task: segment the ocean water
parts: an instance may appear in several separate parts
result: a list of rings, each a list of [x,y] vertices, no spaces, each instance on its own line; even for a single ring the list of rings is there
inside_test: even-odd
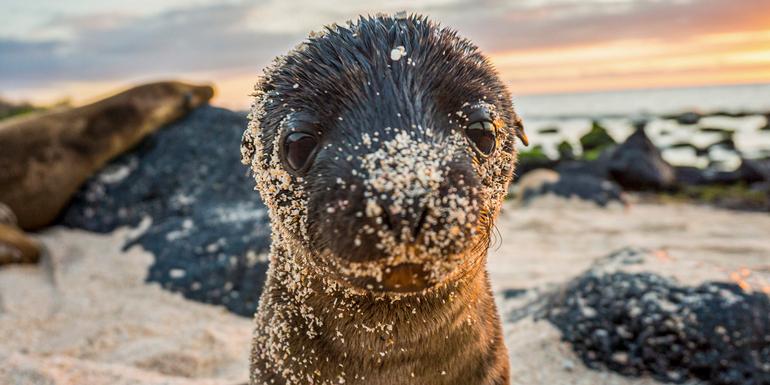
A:
[[[760,112],[770,112],[770,84],[759,84],[755,85],[739,85],[637,90],[579,93],[513,96],[517,111],[525,118],[572,117],[656,115],[689,111],[713,112],[718,111],[741,112],[745,111]]]
[[[646,129],[648,135],[662,151],[664,159],[673,165],[705,167],[727,170],[737,168],[743,158],[759,158],[770,157],[770,130],[762,130],[769,122],[763,114],[770,113],[770,84],[639,90],[526,96],[514,97],[515,107],[524,120],[524,125],[532,146],[541,146],[548,156],[558,158],[557,144],[566,140],[580,153],[579,138],[590,130],[593,121],[598,121],[616,141],[621,142],[632,133],[634,120],[643,119],[648,122]],[[696,125],[682,125],[662,115],[682,113],[688,111],[698,111],[706,114],[716,112],[747,112],[751,114],[741,117],[709,116],[702,118]],[[725,133],[714,133],[714,129],[726,130],[732,136],[736,150],[715,144],[725,138]],[[688,148],[682,144],[689,144],[700,149]]]

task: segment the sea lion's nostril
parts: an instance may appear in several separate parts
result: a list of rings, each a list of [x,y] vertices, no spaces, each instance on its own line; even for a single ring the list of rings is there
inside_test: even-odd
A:
[[[384,209],[378,219],[378,223],[383,230],[392,232],[396,239],[403,242],[412,241],[416,241],[425,225],[428,213],[428,209],[423,206],[415,206],[412,208],[404,210],[395,209],[391,206],[383,205],[388,209]]]
[[[414,241],[417,241],[420,234],[426,222],[427,217],[428,213],[428,208],[423,207],[420,212],[416,212],[415,215],[416,221],[413,222],[412,235]],[[419,214],[419,216],[416,215]]]
[[[397,220],[392,220],[391,217],[392,215],[389,210],[383,210],[383,214],[380,217],[381,223],[380,223],[383,228],[389,230],[394,230],[394,225],[399,222]]]

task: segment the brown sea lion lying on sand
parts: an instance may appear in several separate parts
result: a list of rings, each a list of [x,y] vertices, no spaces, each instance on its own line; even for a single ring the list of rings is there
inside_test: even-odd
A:
[[[485,385],[509,383],[509,363],[485,265],[492,226],[505,196],[516,163],[515,137],[527,143],[519,117],[514,112],[510,95],[487,59],[468,41],[422,17],[379,17],[328,27],[276,61],[256,88],[256,100],[241,148],[244,162],[250,165],[270,215],[273,234],[270,269],[256,318],[251,361],[251,384],[462,384]]]
[[[39,259],[41,255],[41,245],[30,237],[17,227],[17,220],[10,208],[0,202],[0,266],[13,263],[36,263]]]
[[[183,116],[192,109],[208,101],[213,96],[213,89],[208,86],[197,86],[174,82],[162,82],[139,86],[89,105],[0,122],[0,201],[8,205],[18,218],[19,227],[29,230],[41,228],[51,223],[84,181],[111,159],[137,144],[140,140],[160,127]]]

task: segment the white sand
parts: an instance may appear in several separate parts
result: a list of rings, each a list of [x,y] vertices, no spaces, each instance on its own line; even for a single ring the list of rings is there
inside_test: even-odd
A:
[[[56,228],[39,235],[52,252],[51,259],[38,266],[14,266],[0,268],[0,384],[145,384],[224,385],[246,383],[251,321],[226,312],[223,308],[196,303],[143,281],[153,257],[137,247],[122,253],[120,249],[130,231],[121,230],[107,236]],[[507,203],[498,224],[503,243],[491,252],[489,265],[495,289],[516,288],[548,288],[565,282],[590,266],[597,259],[628,245],[651,249],[653,255],[640,268],[672,276],[691,285],[709,279],[728,280],[738,276],[755,291],[770,283],[770,241],[770,218],[767,214],[739,213],[685,205],[633,205],[628,211],[620,207],[605,209],[548,198],[524,208]],[[657,384],[650,379],[633,380],[618,375],[588,370],[559,339],[559,333],[549,323],[525,319],[503,325],[511,356],[513,384],[528,385],[545,384],[640,385]],[[510,302],[501,300],[501,309],[509,309]]]
[[[51,250],[51,262],[41,266],[4,267],[0,274],[0,384],[233,384],[245,382],[251,321],[226,312],[223,308],[195,303],[143,281],[153,257],[136,247],[124,253],[119,250],[129,232],[118,231],[109,236],[96,235],[80,231],[53,228],[40,237]]]
[[[643,269],[676,278],[681,282],[692,285],[708,280],[729,280],[732,274],[747,268],[753,273],[747,280],[758,290],[770,283],[770,215],[764,213],[738,212],[684,204],[632,204],[627,208],[617,205],[602,209],[585,202],[568,201],[550,196],[537,200],[529,207],[518,207],[507,203],[498,220],[498,247],[491,247],[488,264],[494,288],[528,288],[563,282],[585,270],[596,260],[625,247],[645,248],[658,255],[657,260],[644,264]]]

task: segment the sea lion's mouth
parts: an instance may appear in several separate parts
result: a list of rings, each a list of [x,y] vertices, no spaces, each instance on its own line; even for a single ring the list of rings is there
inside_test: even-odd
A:
[[[378,295],[424,293],[445,283],[460,279],[465,272],[483,260],[481,250],[474,246],[477,242],[469,242],[467,247],[460,253],[438,255],[424,252],[421,248],[411,245],[406,245],[401,253],[388,257],[364,261],[353,261],[342,258],[327,249],[324,257],[325,263],[326,276],[358,293],[370,293]]]
[[[340,277],[343,285],[349,287],[355,291],[362,292],[380,294],[402,294],[419,293],[429,289],[437,285],[439,281],[431,279],[430,272],[426,269],[424,265],[416,263],[403,263],[397,265],[384,267],[374,266],[363,273],[359,270],[354,275],[344,274]]]
[[[385,269],[382,276],[382,282],[379,283],[381,290],[399,293],[408,292],[421,291],[431,286],[426,278],[427,273],[421,264],[409,263],[405,263],[400,265],[395,266]]]

